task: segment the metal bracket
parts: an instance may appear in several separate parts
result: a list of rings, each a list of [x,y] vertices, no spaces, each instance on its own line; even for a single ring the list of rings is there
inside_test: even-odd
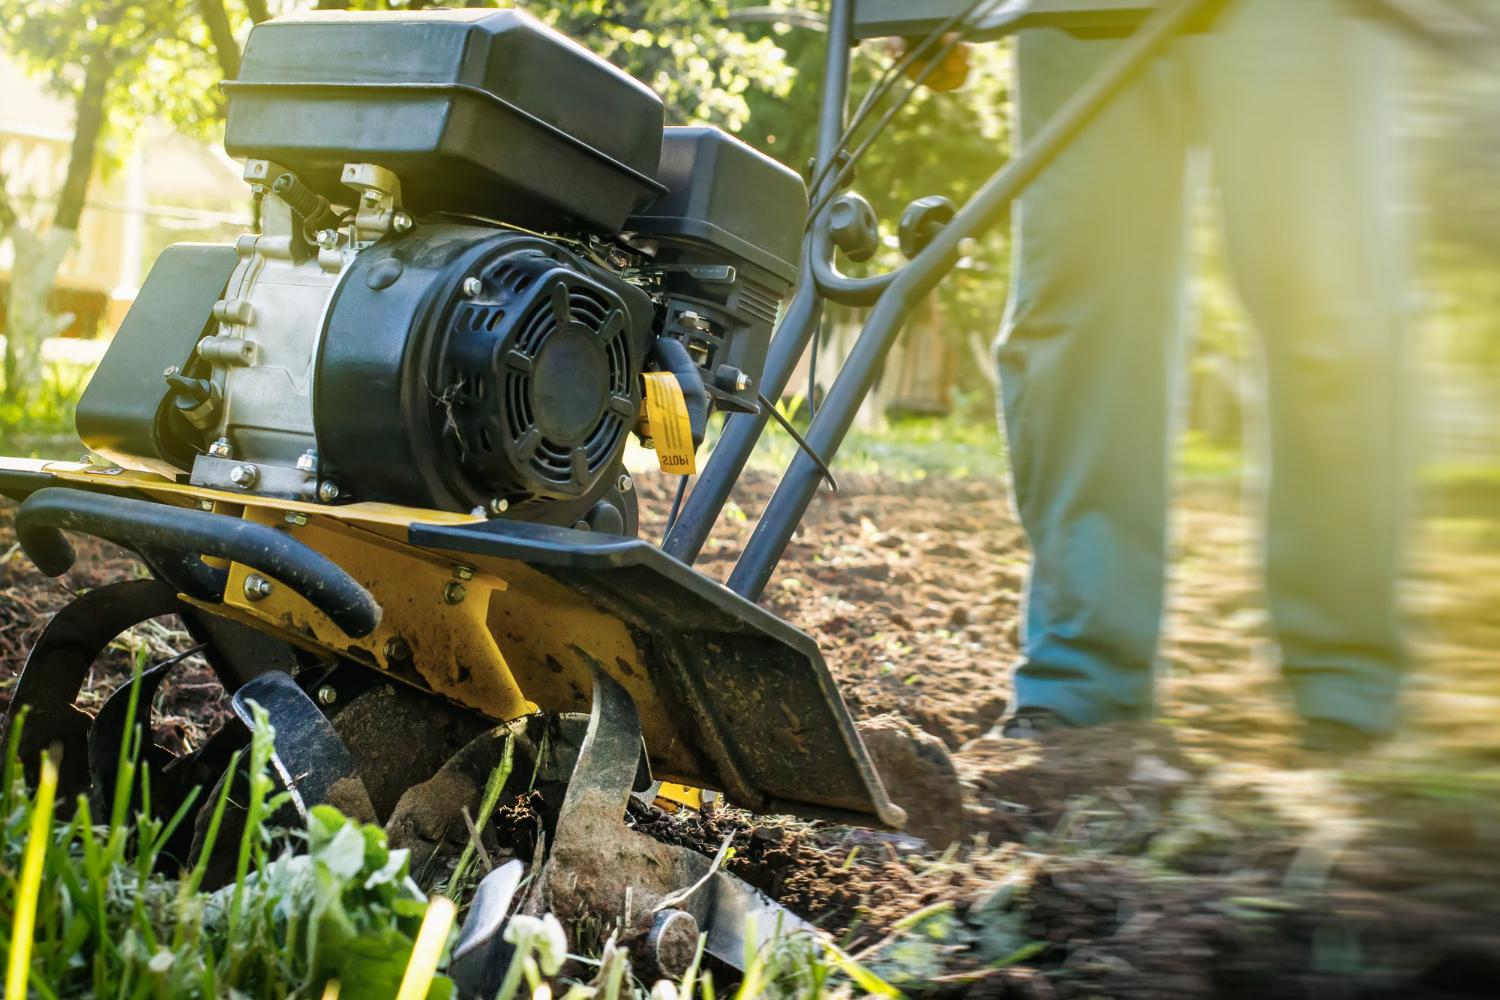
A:
[[[747,884],[713,867],[712,861],[697,852],[659,842],[628,827],[625,818],[641,755],[641,733],[638,713],[626,689],[596,667],[589,725],[556,826],[554,843],[533,891],[530,908],[550,910],[568,925],[588,915],[613,919],[622,939],[661,976],[680,976],[692,959],[700,927],[706,934],[706,951],[736,967],[744,961],[746,929],[754,926],[758,944],[780,933],[821,933]],[[681,890],[694,889],[683,898]]]

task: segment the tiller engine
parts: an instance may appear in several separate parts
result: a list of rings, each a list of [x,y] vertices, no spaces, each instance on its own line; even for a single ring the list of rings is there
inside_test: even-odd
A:
[[[517,10],[307,13],[256,26],[228,95],[227,151],[242,160],[261,225],[231,245],[173,245],[159,259],[80,401],[76,423],[92,459],[79,463],[0,461],[0,491],[21,502],[15,521],[22,548],[46,574],[65,573],[75,558],[64,532],[99,536],[134,550],[153,576],[88,592],[52,620],[29,658],[15,693],[28,760],[61,741],[66,794],[111,785],[129,690],[123,688],[92,718],[73,704],[92,662],[118,634],[152,617],[179,615],[230,693],[240,718],[183,758],[148,749],[154,801],[169,814],[193,786],[212,785],[261,718],[275,728],[276,769],[299,811],[324,801],[386,828],[421,857],[459,840],[507,741],[517,755],[512,783],[551,779],[561,789],[524,905],[600,916],[671,966],[672,943],[707,932],[710,952],[737,961],[745,913],[772,904],[692,851],[658,844],[625,825],[632,795],[696,803],[708,789],[747,809],[895,828],[905,817],[887,794],[813,639],[637,537],[637,497],[623,457],[632,434],[653,445],[666,472],[690,471],[711,412],[753,411],[777,307],[794,281],[808,200],[800,177],[714,128],[663,128],[663,103],[645,87]],[[138,703],[148,706],[171,661],[144,673]],[[704,885],[665,911],[658,903],[701,880]],[[190,822],[177,856],[192,857]],[[483,934],[463,954],[484,955]]]

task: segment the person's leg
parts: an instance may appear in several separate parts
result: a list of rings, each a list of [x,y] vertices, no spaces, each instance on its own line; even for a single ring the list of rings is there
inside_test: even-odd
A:
[[[1181,276],[1185,235],[1186,117],[1175,60],[1160,61],[1026,192],[1016,211],[1017,252],[1010,307],[997,351],[1016,503],[1034,555],[1024,618],[1022,660],[1015,673],[1017,710],[1048,709],[1075,726],[1142,717],[1152,713],[1154,663],[1163,602],[1171,390],[1181,307]],[[1020,138],[1031,136],[1111,51],[1111,42],[1078,40],[1059,31],[1023,32],[1018,44]]]
[[[1269,604],[1286,677],[1303,718],[1339,722],[1376,735],[1394,726],[1403,655],[1396,600],[1407,425],[1401,373],[1405,321],[1404,240],[1393,214],[1395,157],[1389,138],[1391,83],[1379,40],[1370,25],[1348,17],[1334,0],[1244,0],[1222,34],[1204,45],[1200,81],[1209,136],[1223,188],[1229,253],[1238,286],[1264,337],[1269,385],[1271,455],[1266,549]]]

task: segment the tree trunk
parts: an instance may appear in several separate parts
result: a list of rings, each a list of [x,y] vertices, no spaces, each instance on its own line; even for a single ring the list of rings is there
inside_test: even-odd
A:
[[[74,242],[76,231],[53,227],[39,237],[19,226],[11,228],[10,237],[15,253],[7,305],[4,365],[4,398],[8,401],[25,400],[39,384],[42,374],[42,345],[47,338],[58,335],[70,326],[74,318],[72,314],[53,316],[48,309],[48,299],[61,263]]]
[[[266,0],[246,0],[246,7],[251,20],[253,24],[258,24],[269,19],[270,14]]]
[[[224,78],[228,80],[237,79],[241,56],[223,0],[199,0],[198,5],[204,21],[208,29],[216,58]]]
[[[11,278],[7,308],[4,366],[4,398],[10,402],[29,396],[41,378],[42,342],[71,326],[73,316],[52,317],[47,308],[48,300],[63,260],[76,239],[106,115],[105,106],[113,68],[107,53],[97,53],[90,59],[76,107],[75,129],[66,174],[51,227],[40,237],[11,217],[8,231],[15,257]]]

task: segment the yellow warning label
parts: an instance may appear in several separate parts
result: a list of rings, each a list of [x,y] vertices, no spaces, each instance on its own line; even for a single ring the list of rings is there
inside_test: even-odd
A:
[[[661,469],[664,473],[679,475],[696,475],[696,457],[691,428],[691,422],[681,387],[675,376],[667,372],[649,372],[643,374],[645,386],[647,417]]]

